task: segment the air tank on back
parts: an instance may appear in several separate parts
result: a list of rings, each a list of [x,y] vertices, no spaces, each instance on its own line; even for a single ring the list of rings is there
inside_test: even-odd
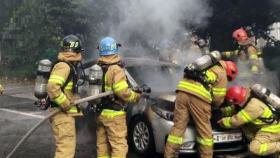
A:
[[[35,82],[34,94],[36,98],[41,99],[46,98],[47,96],[47,85],[51,69],[52,69],[52,63],[51,61],[47,59],[42,59],[44,60],[40,60],[38,65],[37,74]]]
[[[254,84],[254,85],[250,87],[253,93],[254,94],[258,97],[262,99],[264,99],[264,101],[272,106],[272,107],[276,109],[280,109],[280,98],[276,95],[273,93],[268,89],[260,84]]]
[[[196,60],[190,65],[192,69],[199,71],[202,71],[212,66],[213,65],[215,65],[220,59],[221,61],[221,55],[219,51],[213,51],[208,54],[204,55]]]
[[[102,89],[103,81],[102,82],[103,73],[102,68],[98,65],[96,64],[92,66],[89,71],[89,95],[96,95],[102,93]],[[100,99],[99,99],[94,102],[96,103],[100,102]]]

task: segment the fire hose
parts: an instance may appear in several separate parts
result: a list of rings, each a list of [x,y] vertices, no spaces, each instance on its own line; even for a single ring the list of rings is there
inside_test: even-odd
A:
[[[41,126],[44,122],[58,113],[61,112],[61,109],[56,109],[49,114],[42,120],[40,121],[29,130],[21,139],[16,145],[13,149],[6,157],[6,158],[10,158],[16,151],[21,145],[22,143],[28,139],[31,134],[35,132],[37,128]],[[77,100],[72,104],[71,103],[70,107],[76,106],[74,105],[79,104],[81,103],[90,101],[101,98],[107,96],[112,95],[113,93],[113,91],[106,91],[108,92],[101,93],[97,95],[87,97]]]

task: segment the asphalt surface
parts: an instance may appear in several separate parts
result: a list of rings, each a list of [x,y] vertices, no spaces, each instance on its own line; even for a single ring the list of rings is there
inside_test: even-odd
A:
[[[16,88],[10,88],[10,90],[6,92],[6,94],[0,97],[0,158],[4,158],[13,148],[20,139],[28,130],[45,116],[49,112],[39,110],[34,104],[32,88],[29,85],[24,87]],[[28,138],[26,142],[20,147],[13,157],[14,158],[20,157],[21,158],[50,158],[54,156],[54,152],[55,148],[54,139],[52,135],[49,122],[45,122],[32,136]],[[81,117],[76,119],[77,136],[77,141],[76,158],[96,158],[96,138],[94,118],[95,118],[94,113],[90,113],[85,117]],[[138,156],[134,153],[130,151],[127,158],[141,158]],[[180,157],[196,157],[198,156],[192,155],[184,155]],[[162,158],[162,155],[157,155],[152,158]],[[245,157],[241,155],[236,156],[226,156],[229,157]],[[219,158],[226,157],[223,155],[218,155]]]
[[[13,148],[16,144],[21,138],[28,130],[45,116],[49,112],[40,110],[33,104],[34,102],[32,95],[32,88],[26,86],[19,88],[5,88],[9,90],[7,90],[6,94],[0,97],[0,158],[4,158]],[[54,140],[51,132],[50,123],[46,121],[33,135],[29,137],[25,143],[20,147],[13,157],[28,158],[32,157],[33,158],[48,158],[53,157],[55,149]],[[94,114],[90,113],[85,117],[81,117],[76,119],[77,136],[77,141],[76,158],[95,158],[96,156],[95,133]],[[134,154],[130,152],[128,156],[130,158],[140,158]]]

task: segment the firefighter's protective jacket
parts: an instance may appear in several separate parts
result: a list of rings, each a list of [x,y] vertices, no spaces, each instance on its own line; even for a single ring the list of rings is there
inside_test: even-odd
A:
[[[53,68],[48,81],[47,89],[48,95],[53,102],[57,105],[61,106],[63,108],[69,108],[67,107],[79,97],[72,92],[73,86],[73,80],[71,79],[67,84],[63,90],[61,89],[65,83],[67,79],[70,74],[70,67],[67,63],[63,62],[58,62]],[[60,61],[75,62],[81,61],[81,55],[80,53],[68,52],[60,52],[58,56],[58,60]],[[79,112],[76,106],[74,106],[67,111],[67,113],[79,113]],[[51,106],[54,107],[54,105]]]
[[[259,57],[257,56],[261,55],[261,53],[255,46],[251,44],[246,44],[248,45],[241,45],[237,50],[231,51],[222,52],[222,58],[228,60],[232,60],[236,61],[239,59],[244,62],[248,62],[249,66],[250,66],[250,70],[254,73],[258,73],[260,70],[260,64]]]
[[[207,88],[201,83],[197,81],[191,80],[193,79],[184,78],[180,81],[177,87],[176,91],[183,91],[191,94],[196,96],[200,98],[208,103],[212,103],[215,106],[219,106],[223,103],[225,94],[226,94],[227,78],[224,61],[220,61],[220,63],[216,65],[205,71],[206,76],[206,80],[211,84],[209,84],[209,88]]]
[[[249,100],[248,102],[243,109],[239,110],[237,113],[229,117],[224,117],[222,120],[221,125],[226,128],[234,128],[246,125],[254,126],[257,130],[253,130],[256,131],[268,132],[273,133],[280,132],[280,124],[275,121],[272,124],[266,122],[271,120],[273,116],[272,112],[268,106],[260,100],[257,98],[250,98],[249,96]]]
[[[122,60],[121,59],[119,55],[112,55],[110,56],[104,56],[100,57],[98,63],[102,65],[107,65],[109,66],[107,71],[105,75],[105,91],[108,91],[113,90],[115,95],[117,96],[116,101],[118,103],[123,104],[126,102],[138,102],[139,98],[140,98],[140,94],[137,93],[130,89],[128,85],[126,76],[124,70],[117,64],[114,63],[118,63]]]

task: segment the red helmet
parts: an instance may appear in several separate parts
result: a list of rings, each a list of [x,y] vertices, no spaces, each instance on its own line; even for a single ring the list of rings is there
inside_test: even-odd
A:
[[[238,73],[238,69],[236,64],[234,62],[230,61],[225,61],[226,70],[227,76],[229,81],[233,81],[236,77]]]
[[[241,105],[243,102],[244,104],[244,102],[246,98],[247,89],[241,86],[232,86],[228,88],[227,93],[225,99],[226,97],[226,100],[234,104]]]
[[[232,37],[236,40],[240,42],[240,41],[244,41],[248,39],[248,36],[246,31],[242,28],[235,30],[232,35]]]

